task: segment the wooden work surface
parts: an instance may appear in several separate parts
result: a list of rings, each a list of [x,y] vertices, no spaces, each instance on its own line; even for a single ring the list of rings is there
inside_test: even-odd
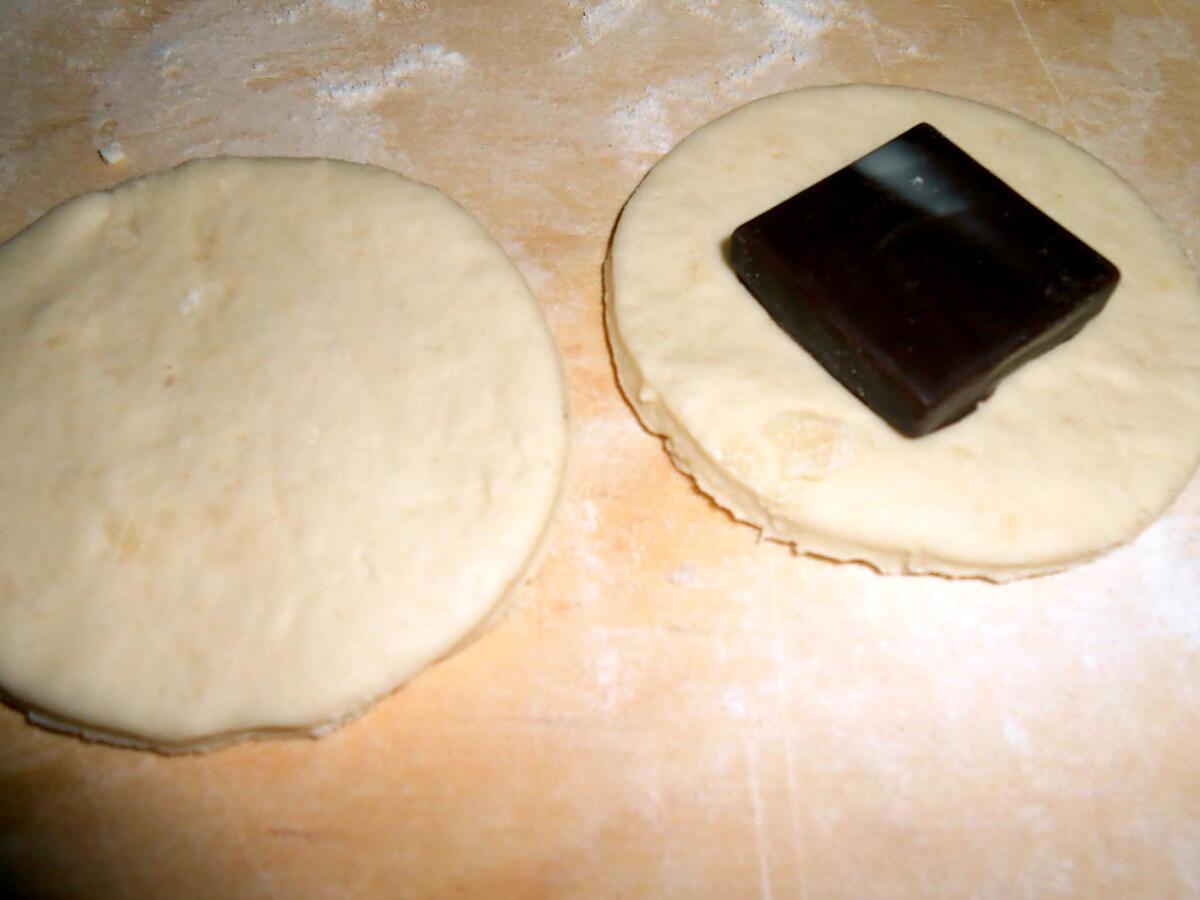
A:
[[[243,744],[208,755],[168,758],[48,734],[0,707],[0,896],[194,898],[792,896],[1200,896],[1200,480],[1136,543],[1072,573],[1005,586],[892,576],[797,556],[723,515],[670,466],[659,442],[640,429],[616,387],[601,325],[601,264],[614,217],[647,168],[683,134],[747,100],[793,86],[877,81],[943,90],[1006,107],[1057,130],[1106,161],[1146,195],[1196,261],[1200,249],[1200,5],[1193,0],[811,0],[807,2],[354,0],[2,1],[0,17],[0,237],[10,236],[58,201],[200,155],[326,155],[376,163],[442,187],[495,233],[538,294],[565,359],[575,426],[573,470],[544,567],[493,631],[328,739]],[[108,168],[96,150],[116,140],[128,159]]]

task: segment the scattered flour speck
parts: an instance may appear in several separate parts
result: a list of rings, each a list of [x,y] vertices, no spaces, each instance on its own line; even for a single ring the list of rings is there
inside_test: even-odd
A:
[[[382,94],[393,89],[405,87],[412,78],[423,75],[451,77],[465,69],[469,64],[461,52],[448,49],[439,43],[423,43],[399,53],[388,66],[376,69],[364,76],[350,77],[339,80],[319,79],[316,85],[317,98],[333,101],[345,106],[354,106],[374,101]]]
[[[734,82],[742,81],[760,74],[773,63],[780,60],[801,63],[813,58],[820,39],[829,28],[853,20],[870,21],[870,15],[854,8],[843,0],[759,0],[770,27],[766,36],[768,49],[753,61],[730,72],[727,79]]]
[[[719,0],[683,0],[684,6],[688,11],[704,18],[713,18],[715,12],[718,6]]]
[[[676,137],[665,121],[665,109],[658,92],[647,87],[642,96],[633,102],[619,106],[609,117],[610,130],[614,143],[629,152],[661,154],[670,149]]]
[[[317,98],[333,101],[348,107],[368,103],[389,86],[377,78],[366,78],[364,79],[349,79],[338,82],[319,82],[316,91]]]
[[[721,706],[723,710],[730,718],[739,719],[745,718],[748,714],[748,701],[743,689],[738,686],[728,687],[723,693],[721,700]]]
[[[374,0],[321,0],[323,6],[333,11],[350,15],[366,15],[374,13],[375,7]]]
[[[126,19],[127,11],[122,7],[116,6],[102,12],[98,15],[97,19],[102,26],[109,27],[119,25]]]
[[[672,569],[666,573],[666,578],[668,582],[677,587],[693,587],[699,582],[700,578],[698,570],[692,564],[686,563]]]
[[[191,288],[179,302],[179,311],[185,316],[189,315],[198,308],[202,300],[202,291],[198,288]]]
[[[772,16],[780,29],[793,36],[801,38],[809,38],[817,36],[825,29],[831,5],[827,0],[762,0],[762,5],[768,14]]]
[[[530,251],[526,246],[518,242],[513,242],[505,248],[517,265],[535,296],[540,296],[544,294],[548,287],[554,281],[555,275],[541,266],[535,253]]]
[[[640,0],[604,0],[599,3],[586,9],[582,14],[581,23],[588,41],[594,43],[620,26],[640,5]]]
[[[414,49],[401,52],[385,71],[389,79],[396,81],[426,71],[451,71],[459,69],[467,65],[463,55],[457,51],[447,50],[441,43],[421,43]]]
[[[723,83],[744,83],[755,79],[781,57],[780,51],[776,49],[770,49],[760,55],[750,62],[730,70],[722,80]]]
[[[304,2],[288,7],[281,12],[273,15],[271,20],[274,25],[292,25],[298,22],[302,14],[308,11],[308,4],[306,0]]]
[[[1009,745],[1015,750],[1023,754],[1028,753],[1030,749],[1030,738],[1026,729],[1015,721],[1008,719],[1003,724],[1003,730],[1005,738]]]
[[[599,523],[599,513],[597,505],[592,499],[585,499],[582,504],[583,510],[583,531],[591,533],[597,531]]]

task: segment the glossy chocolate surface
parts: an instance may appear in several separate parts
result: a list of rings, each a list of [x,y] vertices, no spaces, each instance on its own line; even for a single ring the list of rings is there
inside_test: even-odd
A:
[[[1120,277],[1117,268],[1014,191],[931,126],[922,123],[846,167],[735,229],[728,252],[734,271],[775,321],[846,387],[902,434],[917,438],[966,416],[1014,369],[1075,335],[1103,306]]]

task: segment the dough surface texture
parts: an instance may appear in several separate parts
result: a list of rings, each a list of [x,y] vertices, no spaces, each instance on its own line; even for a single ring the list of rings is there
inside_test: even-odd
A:
[[[1094,158],[1055,134],[1012,114],[971,101],[913,89],[858,85],[799,90],[755,101],[697,130],[656,165],[629,200],[615,231],[606,268],[606,320],[622,389],[648,429],[663,437],[675,463],[732,515],[801,550],[837,559],[865,561],[883,572],[928,572],[1003,580],[1064,569],[1129,540],[1152,521],[1184,487],[1200,458],[1200,287],[1164,225],[1130,186]],[[1081,334],[1009,376],[971,416],[915,441],[900,436],[832,378],[778,327],[739,282],[724,258],[723,245],[735,227],[921,122],[927,121],[1121,269],[1121,283],[1105,309]]]
[[[67,202],[0,248],[0,688],[36,721],[101,739],[168,750],[205,748],[249,733],[322,732],[357,714],[483,627],[533,562],[556,503],[566,452],[565,396],[558,356],[532,295],[518,271],[480,225],[438,191],[378,168],[332,160],[202,160]]]

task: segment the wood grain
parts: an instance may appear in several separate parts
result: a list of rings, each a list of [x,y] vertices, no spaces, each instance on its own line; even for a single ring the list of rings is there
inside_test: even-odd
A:
[[[1188,0],[1010,0],[721,3],[708,0],[496,0],[481,2],[334,0],[54,3],[8,0],[0,19],[0,238],[13,234],[57,201],[202,154],[329,155],[378,163],[443,188],[494,232],[534,286],[565,357],[575,424],[574,468],[547,561],[495,630],[330,738],[241,745],[210,755],[170,759],[83,743],[29,726],[15,711],[0,709],[0,885],[12,896],[80,898],[562,896],[1200,896],[1200,482],[1136,543],[1078,571],[1003,587],[929,578],[880,578],[866,569],[799,557],[732,522],[671,468],[658,442],[640,430],[616,388],[601,325],[601,262],[616,213],[654,159],[693,128],[755,96],[814,83],[878,81],[949,91],[1004,106],[1058,130],[1115,167],[1155,204],[1193,259],[1200,253],[1200,57],[1200,11]],[[424,44],[462,55],[463,65],[405,64]],[[108,169],[95,149],[116,139],[129,160]]]

